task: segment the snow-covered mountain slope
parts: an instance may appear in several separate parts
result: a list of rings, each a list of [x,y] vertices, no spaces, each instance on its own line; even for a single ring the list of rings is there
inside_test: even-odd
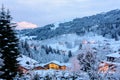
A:
[[[29,55],[29,52],[32,56],[31,57],[40,62],[47,62],[54,59],[55,60],[57,60],[61,62],[67,62],[69,57],[67,56],[71,56],[71,52],[73,55],[77,55],[79,50],[84,48],[86,45],[87,47],[89,46],[95,51],[99,53],[100,55],[105,55],[110,53],[117,52],[120,50],[119,46],[120,42],[120,20],[120,10],[113,10],[103,14],[99,14],[87,17],[73,19],[72,21],[62,23],[50,24],[43,27],[27,30],[18,31],[20,34],[21,35],[25,37],[20,37],[20,41],[21,40],[26,42],[22,42],[21,46],[24,48],[22,53],[26,55]],[[34,38],[34,40],[31,39]],[[106,56],[102,57],[104,58]],[[35,37],[30,37],[33,36]],[[29,40],[30,39],[32,40]]]
[[[109,38],[113,38],[117,40],[119,40],[120,38],[120,30],[119,32],[120,26],[120,10],[116,9],[118,10],[114,10],[104,13],[98,14],[91,16],[81,18],[77,18],[67,22],[59,23],[56,22],[55,24],[49,24],[43,27],[41,27],[33,29],[19,31],[20,34],[23,34],[29,36],[36,36],[36,39],[41,40],[43,40],[48,39],[53,37],[62,35],[66,34],[70,34],[75,33],[82,36],[86,34],[86,33],[93,32],[96,34],[101,35],[104,37]]]

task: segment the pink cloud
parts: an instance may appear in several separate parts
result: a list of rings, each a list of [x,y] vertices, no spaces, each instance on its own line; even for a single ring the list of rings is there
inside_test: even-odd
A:
[[[24,21],[22,22],[18,22],[17,25],[16,29],[22,30],[23,29],[31,29],[39,27],[35,24],[28,22]]]

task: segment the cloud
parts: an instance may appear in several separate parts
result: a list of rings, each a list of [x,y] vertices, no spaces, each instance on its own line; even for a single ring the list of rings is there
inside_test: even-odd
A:
[[[30,29],[37,28],[37,25],[32,23],[23,21],[24,22],[18,22],[17,25],[16,29],[20,30],[25,29]]]

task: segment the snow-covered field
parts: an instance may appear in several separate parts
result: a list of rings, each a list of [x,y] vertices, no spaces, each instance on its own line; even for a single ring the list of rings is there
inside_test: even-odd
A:
[[[67,80],[65,79],[70,80],[89,80],[89,79],[86,73],[82,72],[76,73],[67,71],[63,71],[49,70],[38,70],[34,71],[30,71],[29,74],[25,75],[23,75],[25,76],[20,78],[22,79],[26,79],[26,80],[38,78],[36,79],[40,80]]]

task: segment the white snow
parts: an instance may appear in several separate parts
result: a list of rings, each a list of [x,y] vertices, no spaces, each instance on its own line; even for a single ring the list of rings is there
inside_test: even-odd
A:
[[[4,38],[4,40],[8,40],[8,38]]]
[[[23,55],[20,55],[22,56],[16,59],[18,60],[20,65],[28,69],[30,69],[34,67],[34,66],[38,64],[39,63],[35,60]],[[26,63],[29,62],[29,64]]]
[[[120,47],[120,41],[116,41],[113,39],[109,39],[92,33],[88,33],[90,34],[86,34],[85,36],[79,36],[75,34],[66,34],[59,36],[44,40],[40,41],[36,40],[29,40],[28,43],[36,45],[45,45],[50,46],[54,49],[58,49],[66,53],[68,53],[68,52],[70,49],[72,53],[75,53],[78,49],[81,43],[82,45],[84,41],[88,42],[86,43],[93,47],[98,48],[98,46],[100,46],[104,47],[108,46],[114,51],[118,51],[118,50]],[[27,36],[23,37],[21,37],[21,39],[30,38]]]
[[[1,34],[0,34],[1,37],[3,35]]]
[[[59,27],[59,22],[54,23],[55,26],[50,28],[53,30],[54,30]]]
[[[54,60],[49,62],[41,65],[44,65],[42,66],[52,63],[54,63],[61,66],[70,66],[72,64],[68,63],[61,63],[57,61]]]
[[[106,55],[107,57],[111,57],[120,58],[120,53],[116,52],[118,53],[114,53]]]
[[[53,60],[55,61],[51,61],[45,64],[46,65],[51,63],[55,63],[56,64],[61,65],[61,63],[57,61]]]
[[[33,40],[31,39],[38,37],[36,36],[19,36],[20,38],[20,40],[27,40],[25,39],[29,40]]]

